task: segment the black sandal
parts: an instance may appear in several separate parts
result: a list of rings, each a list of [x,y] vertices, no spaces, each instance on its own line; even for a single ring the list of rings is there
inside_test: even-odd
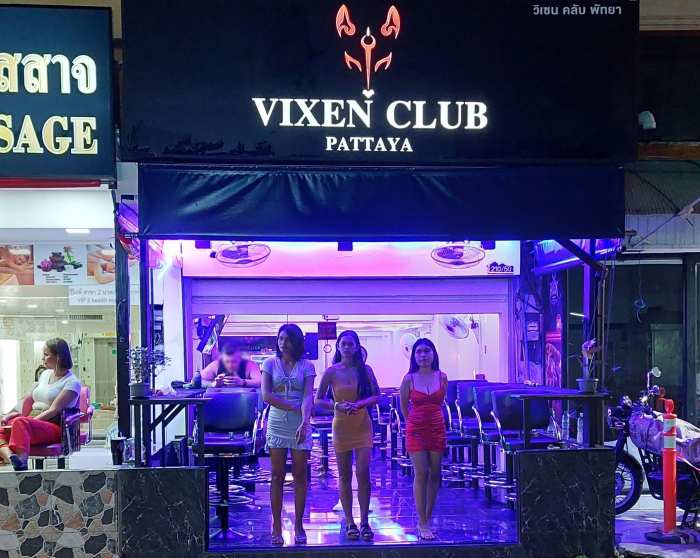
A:
[[[360,529],[360,533],[364,541],[369,541],[373,540],[374,536],[374,534],[369,524],[363,524]]]
[[[353,523],[346,526],[346,535],[349,540],[359,540],[360,536],[360,532],[357,527],[356,524]]]

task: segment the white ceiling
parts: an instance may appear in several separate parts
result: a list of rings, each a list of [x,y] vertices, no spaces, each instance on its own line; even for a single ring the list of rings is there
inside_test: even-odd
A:
[[[347,329],[352,329],[365,336],[372,335],[379,335],[414,328],[423,328],[428,327],[432,324],[434,315],[344,315],[342,316],[327,316],[328,321],[336,322],[338,333]],[[318,322],[326,321],[326,317],[319,315],[229,315],[226,321],[221,335],[275,335],[281,323],[294,323],[299,325],[304,332],[316,331]]]
[[[114,209],[111,195],[108,190],[0,190],[0,239],[6,241],[38,241],[42,240],[59,241],[68,238],[74,241],[78,239],[88,241],[92,240],[91,235],[67,235],[65,228],[87,228],[100,239],[113,237],[114,225]],[[111,232],[105,237],[106,231]]]

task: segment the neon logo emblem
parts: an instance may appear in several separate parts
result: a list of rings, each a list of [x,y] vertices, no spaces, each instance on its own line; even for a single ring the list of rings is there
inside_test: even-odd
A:
[[[355,69],[364,74],[366,88],[362,93],[368,99],[375,95],[371,85],[371,75],[381,70],[388,70],[392,61],[392,52],[378,60],[373,62],[375,55],[374,50],[378,44],[368,25],[365,34],[360,37],[360,43],[364,56],[362,62],[344,50],[344,60],[349,70]],[[347,6],[343,3],[336,14],[336,29],[340,38],[344,36],[352,37],[356,35],[357,29],[352,20]],[[401,25],[399,13],[396,7],[392,5],[389,9],[384,23],[380,28],[380,32],[383,37],[397,39]]]

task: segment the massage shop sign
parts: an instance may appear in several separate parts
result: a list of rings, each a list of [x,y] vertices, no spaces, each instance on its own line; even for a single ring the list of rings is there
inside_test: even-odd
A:
[[[114,179],[114,136],[112,120],[111,17],[109,9],[93,8],[60,8],[17,6],[0,6],[0,169],[0,178],[94,179]]]

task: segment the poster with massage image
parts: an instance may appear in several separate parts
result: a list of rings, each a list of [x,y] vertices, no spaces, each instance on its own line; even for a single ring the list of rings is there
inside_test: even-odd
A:
[[[14,244],[0,244],[0,286],[29,286],[34,285],[34,251],[32,245]]]
[[[35,285],[83,285],[87,283],[87,271],[88,265],[86,244],[35,244],[34,249],[34,273]]]
[[[105,285],[114,283],[116,275],[115,260],[116,251],[111,243],[106,243],[102,244],[87,244],[87,284],[92,285],[92,284]]]

